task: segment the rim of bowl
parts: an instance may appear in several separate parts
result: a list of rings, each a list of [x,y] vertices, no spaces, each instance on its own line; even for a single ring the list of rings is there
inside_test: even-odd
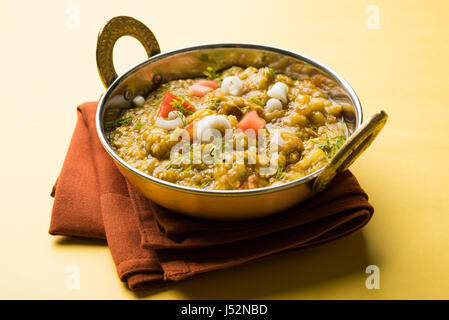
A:
[[[346,91],[351,99],[356,113],[355,130],[361,125],[363,118],[361,103],[356,93],[346,80],[335,71],[326,65],[306,55],[293,51],[273,46],[248,43],[227,42],[225,43],[216,43],[196,45],[177,49],[157,54],[136,65],[120,76],[117,77],[102,96],[98,104],[96,115],[96,130],[101,143],[105,149],[113,159],[126,169],[150,182],[167,188],[190,193],[215,196],[245,196],[263,193],[267,193],[291,188],[300,184],[305,183],[313,179],[323,171],[324,167],[316,171],[301,178],[278,185],[253,189],[239,190],[218,190],[200,189],[193,187],[184,186],[157,178],[147,174],[133,167],[116,154],[109,144],[107,140],[103,129],[101,116],[104,108],[104,103],[114,89],[124,80],[142,67],[152,62],[158,61],[173,55],[190,51],[218,48],[242,48],[269,51],[298,59],[307,63],[324,71],[333,77]]]

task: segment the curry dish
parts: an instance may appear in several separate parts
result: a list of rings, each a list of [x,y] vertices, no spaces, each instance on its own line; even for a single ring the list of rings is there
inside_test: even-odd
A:
[[[115,152],[130,165],[151,176],[180,185],[204,189],[224,190],[251,189],[277,185],[306,176],[325,166],[345,141],[348,134],[348,129],[342,117],[343,107],[328,97],[317,81],[292,79],[285,75],[276,73],[270,68],[243,68],[234,66],[219,73],[209,67],[202,78],[173,80],[163,84],[146,98],[138,96],[133,100],[136,107],[126,110],[116,122],[105,124],[108,139]],[[221,138],[211,133],[222,133]]]

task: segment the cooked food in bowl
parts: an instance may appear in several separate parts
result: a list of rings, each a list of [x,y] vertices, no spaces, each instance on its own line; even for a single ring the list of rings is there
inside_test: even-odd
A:
[[[156,204],[173,211],[199,218],[222,220],[244,220],[275,214],[302,202],[325,189],[337,174],[347,169],[371,144],[385,124],[388,117],[384,111],[380,111],[362,123],[362,109],[357,95],[348,83],[336,72],[314,59],[290,50],[265,45],[242,43],[213,43],[181,48],[163,53],[153,33],[141,22],[130,17],[120,16],[109,20],[98,35],[96,55],[98,71],[106,90],[99,102],[96,117],[96,128],[100,142],[130,186]],[[149,58],[118,77],[112,61],[114,46],[119,37],[132,35],[144,46]]]
[[[139,96],[134,99],[135,107],[125,111],[118,120],[105,124],[108,139],[113,150],[126,162],[142,172],[160,179],[185,186],[214,190],[252,189],[276,185],[301,178],[325,166],[348,137],[348,129],[342,115],[343,107],[332,100],[324,90],[320,88],[319,78],[308,80],[295,80],[283,74],[277,74],[270,68],[240,67],[234,66],[218,73],[210,67],[204,71],[205,77],[201,78],[173,80],[161,85],[145,98]]]

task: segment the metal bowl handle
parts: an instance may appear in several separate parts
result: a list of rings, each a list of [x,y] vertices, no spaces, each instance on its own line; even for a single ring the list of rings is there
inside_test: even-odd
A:
[[[313,192],[319,192],[324,190],[329,183],[335,176],[336,174],[345,170],[365,151],[374,140],[384,126],[388,118],[386,112],[382,110],[374,115],[360,126],[348,139],[334,156],[324,169],[316,179],[313,185]]]
[[[126,16],[119,16],[113,18],[106,23],[104,27],[100,30],[97,41],[96,56],[97,66],[100,77],[106,89],[118,76],[113,65],[113,49],[117,40],[123,36],[131,36],[139,40],[145,49],[148,57],[160,53],[160,47],[152,31],[141,22],[133,18]]]

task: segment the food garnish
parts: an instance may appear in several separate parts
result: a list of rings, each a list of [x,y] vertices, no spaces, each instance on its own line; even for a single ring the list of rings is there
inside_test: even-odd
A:
[[[140,118],[134,126],[133,129],[138,129],[142,127],[143,125],[144,127],[144,124],[140,122]]]
[[[192,114],[196,109],[187,101],[182,96],[178,96],[169,92],[166,92],[162,100],[158,116],[166,118],[171,111],[178,111],[184,114]]]
[[[197,83],[196,83],[189,87],[189,94],[192,95],[200,97],[206,96],[205,95],[213,90],[215,90],[208,86],[204,86]]]
[[[215,100],[211,102],[209,106],[210,108],[210,109],[214,110],[218,108],[219,104],[222,101],[219,99],[215,99]]]
[[[277,171],[275,177],[276,180],[280,180],[284,177],[286,173],[284,172],[284,168],[282,166],[278,165]]]
[[[195,111],[191,109],[193,108],[182,96],[178,96],[172,100],[169,104],[178,111],[182,113],[183,114],[189,115],[193,113]]]
[[[251,111],[247,113],[246,113],[237,125],[237,129],[238,128],[245,132],[246,130],[250,129],[255,130],[256,134],[258,129],[262,129],[265,126],[266,122],[263,118],[259,117],[256,111]]]
[[[265,68],[267,69],[268,73],[269,74],[273,77],[277,76],[276,75],[275,71],[271,68],[269,67]]]
[[[264,106],[264,102],[258,98],[257,97],[253,97],[252,99],[251,97],[251,101],[261,106]]]
[[[325,152],[329,160],[330,159],[331,159],[341,147],[344,143],[346,140],[346,136],[342,135],[329,138],[326,134],[326,140],[323,142],[312,140],[312,142],[316,144],[318,148],[319,148]]]
[[[114,129],[123,125],[128,125],[132,123],[133,118],[130,116],[127,117],[118,119],[114,121],[105,123],[104,125],[105,129]]]
[[[218,82],[214,80],[200,79],[194,84],[199,84],[197,85],[208,87],[214,90],[219,86]]]
[[[203,70],[203,74],[209,78],[209,79],[213,80],[222,81],[223,79],[220,75],[215,72],[214,68],[213,68],[209,66],[209,68],[208,66],[204,72]]]

